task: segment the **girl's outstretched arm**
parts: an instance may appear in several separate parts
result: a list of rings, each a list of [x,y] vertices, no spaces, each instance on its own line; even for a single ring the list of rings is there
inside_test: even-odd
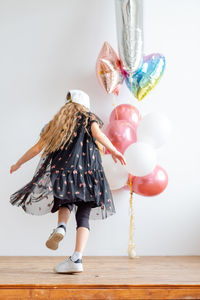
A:
[[[10,174],[11,174],[19,168],[23,164],[27,161],[31,159],[35,156],[40,153],[44,146],[43,140],[40,137],[40,140],[27,151],[16,163],[17,164],[12,165],[10,169]]]
[[[114,161],[117,162],[117,158],[121,163],[122,165],[126,165],[126,161],[122,153],[117,150],[112,143],[108,138],[101,130],[98,125],[97,122],[92,122],[91,127],[91,131],[94,138],[108,149],[110,152]]]

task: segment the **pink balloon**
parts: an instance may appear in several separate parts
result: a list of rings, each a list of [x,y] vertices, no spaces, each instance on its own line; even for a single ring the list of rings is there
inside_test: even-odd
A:
[[[117,120],[110,122],[106,128],[104,133],[106,134],[106,135],[117,149],[118,150],[123,154],[128,146],[136,142],[137,138],[135,129],[132,127],[130,123],[125,120]],[[107,149],[106,152],[106,153],[110,153]]]
[[[132,184],[132,191],[137,194],[144,196],[154,196],[159,194],[164,191],[168,184],[168,176],[165,170],[160,166],[156,166],[152,173],[142,177],[133,176],[133,175],[129,173],[128,178],[127,185],[122,188],[129,190]]]
[[[116,53],[113,48],[108,44],[110,43],[105,42],[101,50],[97,59],[96,66],[96,74],[100,84],[108,94],[109,94],[113,93],[117,95],[119,94],[119,90],[124,79],[123,75],[122,74],[120,65],[120,61]]]
[[[139,111],[137,108],[130,104],[120,104],[114,108],[110,115],[110,122],[116,120],[126,120],[132,125],[135,130],[137,129],[138,123],[141,119],[141,116]]]

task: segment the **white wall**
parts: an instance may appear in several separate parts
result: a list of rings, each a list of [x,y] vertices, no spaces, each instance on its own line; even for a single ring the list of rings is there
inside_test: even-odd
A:
[[[57,222],[56,213],[42,216],[30,216],[21,209],[9,203],[9,196],[32,179],[33,174],[39,160],[39,155],[29,161],[13,174],[9,174],[10,166],[16,162],[22,154],[38,140],[39,133],[43,125],[50,120],[64,102],[65,94],[68,88],[84,89],[90,95],[92,108],[104,121],[106,126],[112,108],[112,96],[106,95],[96,79],[95,70],[95,62],[104,41],[107,41],[117,50],[114,4],[113,0],[75,0],[71,1],[57,0],[0,0],[0,36],[1,130],[1,168],[0,255],[70,255],[74,249],[75,237],[75,222],[74,215],[70,218],[67,228],[67,234],[58,251],[54,252],[45,247],[45,242]],[[167,64],[163,78],[154,90],[140,102],[135,99],[124,84],[116,104],[131,103],[138,107],[143,115],[156,110],[163,113],[173,122],[173,132],[167,144],[158,150],[158,163],[168,171],[169,185],[163,193],[154,197],[145,197],[134,195],[135,227],[134,239],[137,255],[200,255],[200,183],[199,179],[200,147],[198,132],[200,124],[199,79],[199,32],[200,20],[199,16],[200,0],[144,0],[144,46],[145,54],[159,52],[165,55]],[[117,213],[106,220],[90,221],[91,233],[83,255],[127,255],[129,228],[129,191],[122,190],[113,192]]]

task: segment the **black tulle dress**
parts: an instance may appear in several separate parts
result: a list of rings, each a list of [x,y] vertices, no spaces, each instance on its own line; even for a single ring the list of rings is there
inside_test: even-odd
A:
[[[96,114],[89,112],[88,134],[84,127],[85,117],[80,111],[76,114],[77,121],[75,129],[71,138],[57,150],[40,159],[34,175],[31,181],[10,196],[10,202],[12,205],[21,206],[25,212],[34,215],[42,215],[56,212],[62,204],[67,203],[74,204],[72,212],[76,213],[78,207],[76,204],[81,201],[87,202],[89,201],[92,207],[90,214],[90,219],[104,219],[116,213],[111,190],[103,169],[101,157],[98,147],[91,133],[91,122],[97,122],[102,127],[104,123]]]

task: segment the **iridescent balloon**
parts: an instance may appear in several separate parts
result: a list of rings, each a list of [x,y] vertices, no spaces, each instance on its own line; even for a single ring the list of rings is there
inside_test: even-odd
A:
[[[115,0],[116,23],[117,31],[118,44],[119,54],[123,69],[132,76],[141,66],[143,57],[143,0]]]
[[[139,101],[143,99],[156,85],[159,81],[164,71],[165,67],[165,57],[160,54],[156,53],[157,54],[151,54],[147,56],[144,57],[143,64],[141,68],[130,78],[129,74],[125,72],[124,73],[125,78],[127,86]]]
[[[121,71],[120,65],[120,61],[116,53],[110,45],[106,42],[105,42],[101,50],[96,63],[96,71],[97,77],[101,85],[105,90],[105,91],[109,94],[113,93],[117,95],[119,94],[119,90],[124,78]]]

